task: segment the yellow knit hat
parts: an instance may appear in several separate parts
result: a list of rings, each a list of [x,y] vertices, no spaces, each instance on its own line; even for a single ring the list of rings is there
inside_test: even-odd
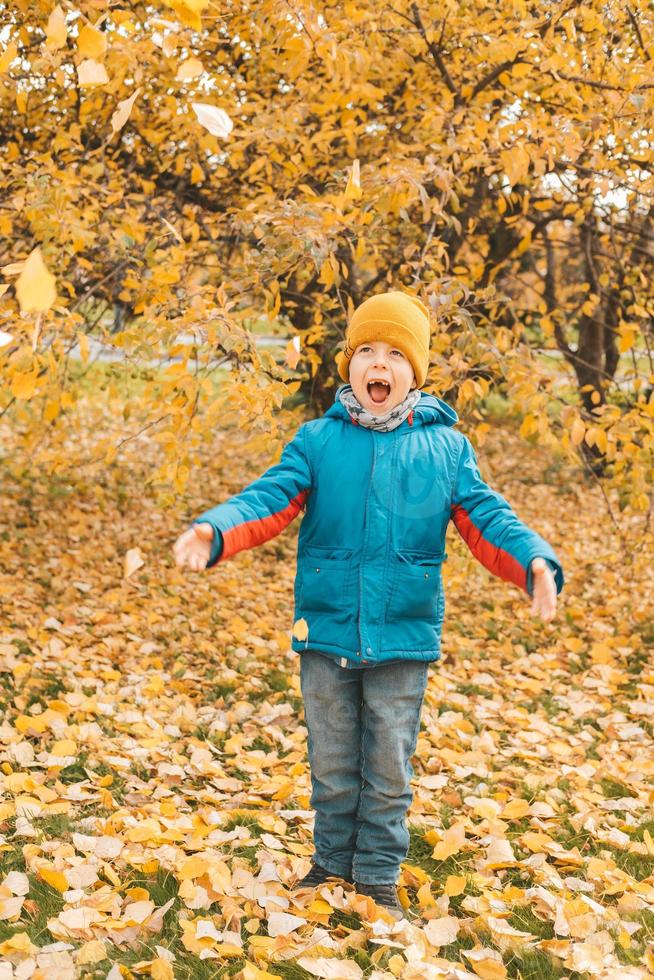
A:
[[[364,342],[383,341],[394,345],[403,352],[412,365],[418,389],[424,384],[429,366],[430,332],[429,311],[422,301],[416,297],[400,291],[390,291],[371,296],[354,311],[346,330],[345,349],[336,356],[338,372],[343,381],[349,382],[349,362],[357,347]]]

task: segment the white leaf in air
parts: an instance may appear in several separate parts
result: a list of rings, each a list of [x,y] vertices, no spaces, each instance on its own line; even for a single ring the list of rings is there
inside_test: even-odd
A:
[[[195,79],[203,73],[204,69],[202,62],[196,58],[189,58],[179,65],[175,79],[177,81],[186,81]]]
[[[140,90],[138,87],[130,97],[119,102],[117,108],[113,113],[110,120],[113,134],[119,131],[126,123],[131,113],[132,108]]]
[[[124,577],[128,578],[137,570],[144,565],[144,560],[141,555],[139,548],[133,548],[126,551],[124,563]]]
[[[92,59],[85,59],[77,66],[78,80],[79,87],[90,87],[105,84],[109,82],[109,77],[103,64]]]
[[[222,109],[218,107],[202,103],[192,103],[192,107],[200,124],[213,135],[223,138],[227,138],[233,127],[233,123],[228,114]]]

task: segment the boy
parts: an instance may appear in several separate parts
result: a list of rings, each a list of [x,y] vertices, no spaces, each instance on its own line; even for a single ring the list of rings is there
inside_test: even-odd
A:
[[[549,544],[517,518],[505,499],[482,481],[470,441],[453,427],[459,416],[443,400],[420,391],[429,369],[429,311],[419,299],[398,290],[371,296],[353,313],[337,363],[343,385],[337,389],[334,404],[322,417],[302,425],[276,464],[237,495],[200,515],[173,546],[177,564],[199,571],[278,535],[303,508],[306,512],[299,531],[295,588],[295,617],[308,623],[307,640],[292,639],[292,647],[299,655],[312,785],[311,803],[316,812],[312,869],[296,887],[314,887],[335,876],[351,883],[399,919],[403,914],[396,892],[397,876],[410,844],[405,817],[412,799],[410,780],[429,663],[439,659],[444,606],[441,574],[447,525],[451,519],[477,559],[494,574],[515,584],[534,598],[531,611],[546,621],[552,619],[564,580],[561,564]]]

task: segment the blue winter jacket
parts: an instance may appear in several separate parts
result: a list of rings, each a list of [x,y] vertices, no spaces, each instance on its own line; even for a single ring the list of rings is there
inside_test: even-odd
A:
[[[208,567],[275,537],[304,509],[298,540],[294,620],[304,619],[308,625],[308,639],[292,641],[293,650],[317,649],[358,667],[396,660],[438,661],[445,604],[441,575],[447,527],[451,519],[475,557],[490,571],[532,595],[530,562],[539,555],[548,561],[560,593],[564,582],[562,567],[550,544],[519,520],[505,499],[482,480],[470,440],[453,427],[459,416],[442,400],[425,392],[409,417],[392,432],[378,432],[356,424],[338,398],[321,418],[304,423],[283,450],[280,461],[240,493],[200,515],[193,523],[209,522],[215,535]]]

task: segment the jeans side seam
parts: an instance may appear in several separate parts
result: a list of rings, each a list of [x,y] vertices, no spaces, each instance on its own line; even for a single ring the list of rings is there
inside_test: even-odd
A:
[[[362,685],[361,702],[361,710],[364,716],[363,721],[360,743],[360,766],[361,780],[358,805],[355,817],[356,829],[353,862],[353,869],[356,858],[356,854],[358,842],[358,838],[361,831],[361,824],[359,818],[361,803],[364,778],[365,760],[365,737],[368,725],[368,713],[363,694],[363,687]]]
[[[407,769],[411,768],[411,774],[407,771],[407,784],[412,797],[411,801],[405,812],[404,818],[407,834],[410,836],[408,815],[414,794],[410,784],[411,775],[416,775],[411,763],[411,759],[415,754],[420,727],[422,708],[426,691],[428,674],[428,665],[425,663],[425,682],[418,706],[416,720],[412,738],[413,749],[407,759]]]

